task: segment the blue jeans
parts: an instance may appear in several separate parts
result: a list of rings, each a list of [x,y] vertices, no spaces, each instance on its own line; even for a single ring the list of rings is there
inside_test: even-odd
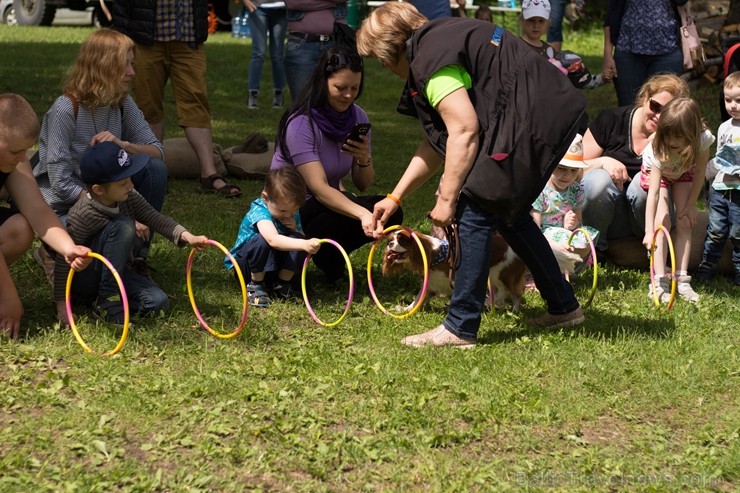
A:
[[[586,174],[582,180],[586,198],[582,219],[584,225],[592,226],[600,232],[597,247],[601,250],[606,250],[608,246],[608,239],[617,239],[632,236],[642,239],[644,235],[647,192],[641,188],[637,174],[625,189],[619,191],[606,170],[596,169]]]
[[[271,247],[266,241],[262,235],[257,234],[245,243],[236,253],[234,257],[244,276],[248,283],[251,279],[251,273],[276,273],[282,270],[287,270],[291,271],[295,274],[302,268],[306,255],[305,251],[287,251],[277,250]],[[305,238],[301,233],[294,233],[289,236],[296,238]]]
[[[285,63],[285,70],[287,78],[287,82],[293,101],[297,99],[309,80],[318,61],[323,51],[333,46],[334,40],[324,41],[315,41],[307,42],[303,36],[304,35],[289,33],[286,46]]]
[[[461,337],[476,339],[479,328],[485,300],[492,244],[491,239],[492,233],[497,230],[525,263],[530,270],[541,295],[547,304],[548,312],[554,314],[568,313],[578,308],[579,304],[569,283],[565,281],[549,244],[528,212],[521,214],[510,227],[485,211],[465,196],[461,195],[458,201],[456,216],[461,249],[456,272],[454,288],[447,317],[443,323],[446,329]]]
[[[146,314],[169,309],[169,301],[166,295],[154,282],[130,269],[127,265],[136,237],[133,217],[118,216],[110,220],[87,246],[110,261],[121,277],[126,290],[131,313]],[[72,289],[75,299],[88,304],[98,299],[102,300],[120,294],[116,280],[110,271],[102,262],[94,261],[90,267],[74,275]]]
[[[271,8],[267,9],[259,7],[248,16],[248,23],[251,29],[252,45],[252,57],[250,61],[248,72],[248,89],[256,91],[260,89],[261,76],[266,53],[269,34],[269,46],[274,90],[281,91],[285,88],[285,74],[284,61],[285,39],[287,27],[286,8]]]
[[[671,52],[663,55],[642,55],[621,51],[615,49],[614,59],[618,75],[614,80],[614,84],[619,106],[625,106],[634,104],[637,93],[641,86],[650,76],[663,72],[669,72],[679,75],[683,74],[683,54],[680,46]]]
[[[553,0],[549,3],[551,4],[550,18],[549,16],[550,23],[548,28],[547,37],[548,42],[563,42],[562,23],[564,15],[566,0]]]
[[[719,262],[727,239],[729,238],[733,245],[732,259],[735,272],[740,274],[740,190],[726,191],[710,190],[707,234],[704,246],[702,260],[716,266]]]

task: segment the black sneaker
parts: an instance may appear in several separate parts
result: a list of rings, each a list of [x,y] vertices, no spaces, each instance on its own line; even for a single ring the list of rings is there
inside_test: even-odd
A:
[[[734,279],[734,283],[736,286],[740,286],[740,270],[736,270],[735,272]]]
[[[292,288],[290,281],[279,281],[273,284],[272,295],[277,299],[287,300],[296,299],[299,297],[299,293]]]
[[[280,90],[274,90],[273,104],[273,108],[279,108],[283,107],[283,92]]]
[[[692,277],[695,281],[700,282],[704,282],[712,280],[716,275],[716,267],[717,266],[703,260]]]
[[[123,327],[125,319],[125,314],[121,300],[119,295],[114,295],[102,301],[99,300],[93,307],[93,315],[97,318],[105,322],[115,325],[119,327]]]

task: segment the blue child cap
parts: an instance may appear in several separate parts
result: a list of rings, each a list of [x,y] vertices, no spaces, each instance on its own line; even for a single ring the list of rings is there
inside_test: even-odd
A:
[[[81,180],[88,185],[97,184],[105,184],[119,181],[131,177],[143,169],[147,164],[149,156],[145,154],[130,155],[115,143],[111,142],[101,142],[87,149],[81,158],[80,167]]]

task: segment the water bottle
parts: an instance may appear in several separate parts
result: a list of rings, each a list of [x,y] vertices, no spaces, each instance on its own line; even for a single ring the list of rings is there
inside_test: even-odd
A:
[[[242,15],[233,17],[231,21],[232,25],[232,37],[240,38],[251,37],[251,30],[249,26],[248,21],[249,13],[243,10]]]

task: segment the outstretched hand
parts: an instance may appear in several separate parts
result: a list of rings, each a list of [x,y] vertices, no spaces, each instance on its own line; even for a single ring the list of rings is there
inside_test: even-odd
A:
[[[377,239],[384,236],[385,224],[398,207],[398,204],[390,198],[384,198],[375,204],[372,216],[372,220],[370,230],[370,235]]]

